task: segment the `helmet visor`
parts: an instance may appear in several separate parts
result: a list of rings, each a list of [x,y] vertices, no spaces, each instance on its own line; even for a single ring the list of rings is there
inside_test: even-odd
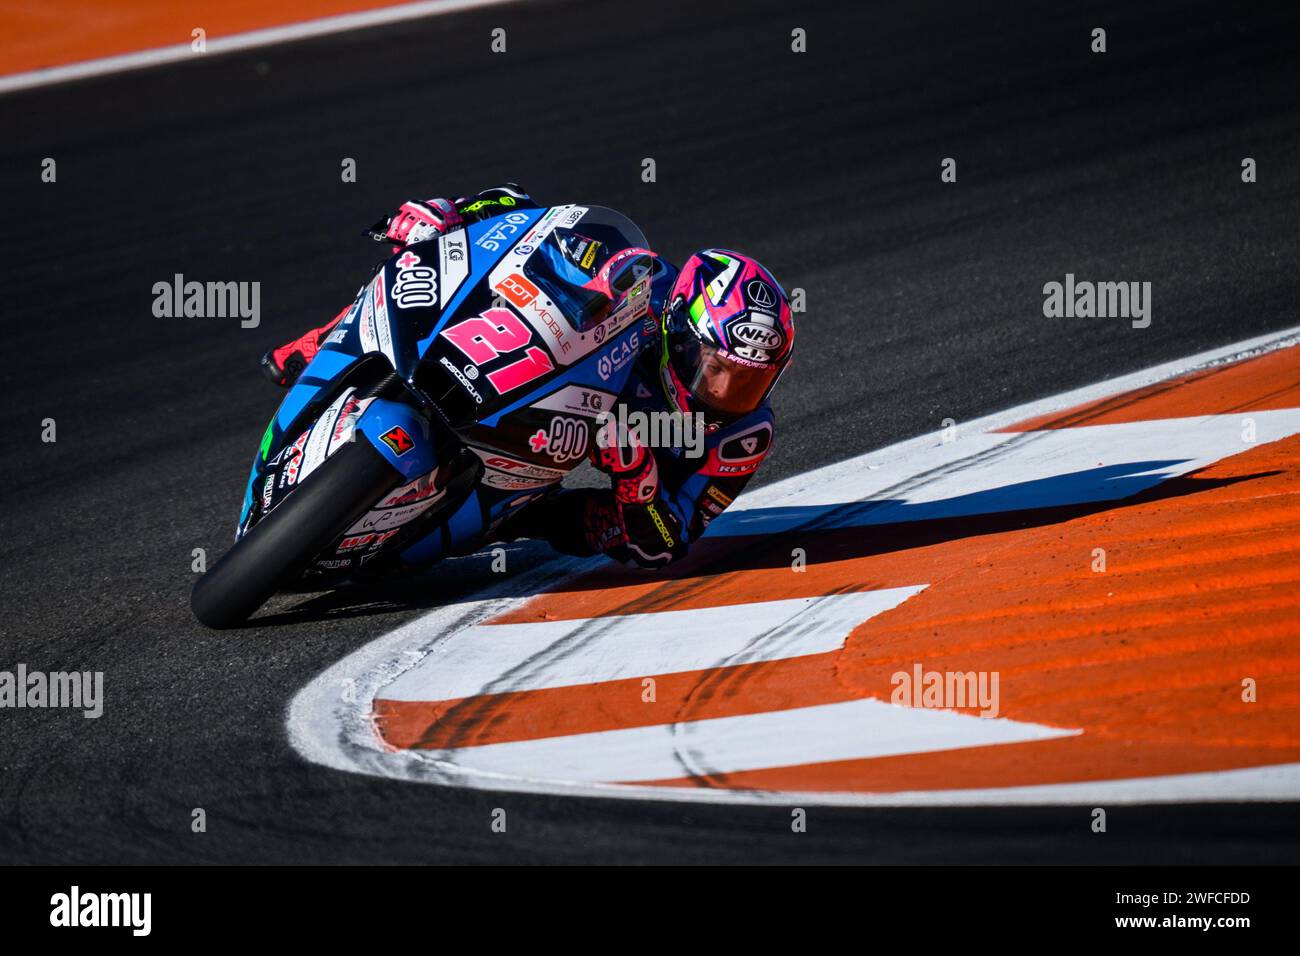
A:
[[[778,376],[780,369],[776,364],[754,362],[724,351],[690,333],[670,336],[670,360],[679,379],[693,398],[708,408],[729,417],[737,417],[751,412],[760,405]]]

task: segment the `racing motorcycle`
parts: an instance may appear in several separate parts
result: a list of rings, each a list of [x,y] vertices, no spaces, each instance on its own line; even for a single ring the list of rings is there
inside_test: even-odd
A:
[[[637,227],[622,214],[599,206],[561,205],[544,209],[515,209],[451,233],[405,246],[382,263],[286,396],[262,436],[245,490],[234,546],[196,583],[190,600],[195,617],[211,628],[239,626],[279,590],[321,590],[470,552],[527,503],[552,491],[589,454],[603,412],[611,411],[641,349],[654,341],[649,288],[662,267]]]

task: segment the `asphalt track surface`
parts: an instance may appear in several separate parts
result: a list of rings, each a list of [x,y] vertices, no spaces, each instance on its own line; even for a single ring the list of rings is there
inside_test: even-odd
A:
[[[778,447],[757,480],[763,483],[1034,398],[1297,324],[1300,199],[1300,62],[1293,53],[1300,9],[1191,3],[893,4],[532,4],[488,9],[0,97],[6,286],[0,595],[3,667],[105,671],[105,716],[35,710],[0,714],[0,859],[9,862],[1284,862],[1298,859],[1300,816],[1293,805],[1114,807],[1105,837],[1090,832],[1087,808],[813,809],[807,834],[791,835],[788,808],[664,804],[464,791],[345,774],[303,762],[284,736],[286,701],[319,671],[397,625],[482,583],[487,565],[468,558],[413,584],[364,595],[277,598],[261,625],[223,634],[202,629],[188,612],[192,548],[217,556],[230,540],[249,457],[279,396],[255,366],[261,350],[333,315],[365,277],[378,251],[356,233],[405,197],[458,192],[513,178],[544,200],[597,202],[627,211],[670,258],[712,243],[750,251],[807,294],[796,361],[777,394]],[[1065,276],[1152,282],[1153,324],[1139,331],[1121,319],[1044,319],[1041,284]],[[261,281],[263,322],[244,330],[236,319],[155,319],[151,286],[179,272],[192,279]],[[958,184],[939,183],[940,159],[958,158]],[[1089,31],[1107,27],[1109,53],[1089,53]],[[508,28],[508,53],[489,53],[492,27]],[[808,30],[808,54],[789,52],[791,28]],[[57,159],[57,184],[39,183],[40,160]],[[508,834],[489,830],[491,810],[509,809]],[[1257,159],[1259,182],[1240,182],[1243,156]],[[358,183],[339,181],[343,157],[357,159]],[[206,809],[208,833],[191,833],[192,808]],[[657,183],[640,181],[642,158],[657,160]],[[42,419],[57,420],[57,443],[40,442]]]

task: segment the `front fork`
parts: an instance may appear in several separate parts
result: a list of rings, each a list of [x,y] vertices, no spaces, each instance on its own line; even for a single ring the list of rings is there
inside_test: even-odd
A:
[[[393,393],[385,383],[370,392],[381,396],[371,400],[355,427],[407,481],[413,481],[440,468],[445,472],[434,477],[446,496],[440,503],[401,529],[400,559],[395,553],[392,559],[410,567],[424,566],[444,555],[453,542],[473,538],[483,525],[483,515],[474,492],[483,470],[482,462],[464,447],[450,430],[411,404],[382,397]],[[381,574],[392,566],[392,561],[375,564],[373,570]]]

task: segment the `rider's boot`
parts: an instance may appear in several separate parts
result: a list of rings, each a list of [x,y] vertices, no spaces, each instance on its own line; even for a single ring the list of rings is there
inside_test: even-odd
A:
[[[342,310],[337,316],[324,326],[310,331],[303,336],[282,346],[266,352],[261,359],[261,364],[268,376],[277,386],[288,388],[294,383],[318,352],[323,341],[351,309],[351,304]]]

